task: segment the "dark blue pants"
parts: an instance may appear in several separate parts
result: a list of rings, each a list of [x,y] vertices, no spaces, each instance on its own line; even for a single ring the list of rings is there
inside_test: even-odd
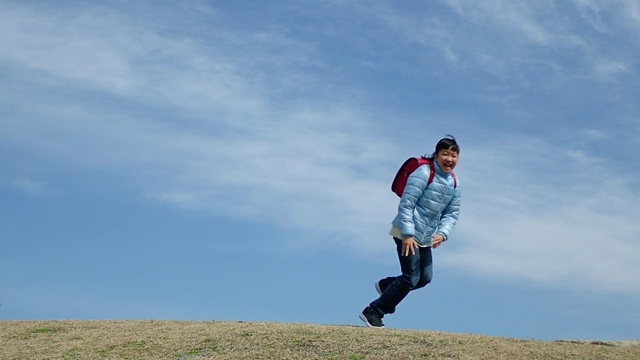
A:
[[[431,247],[420,247],[415,250],[415,255],[401,256],[402,244],[402,240],[394,237],[401,269],[402,275],[393,277],[388,277],[380,280],[380,288],[383,293],[379,298],[370,303],[370,307],[379,313],[380,316],[394,313],[396,307],[406,296],[409,292],[423,287],[430,283],[433,275]]]

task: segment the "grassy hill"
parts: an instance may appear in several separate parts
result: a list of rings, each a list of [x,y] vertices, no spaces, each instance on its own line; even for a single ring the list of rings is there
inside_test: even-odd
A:
[[[132,321],[0,321],[0,359],[167,359],[184,360],[207,359],[404,359],[530,359],[640,359],[640,345],[628,343],[554,341],[550,342],[435,332],[367,328],[363,327],[272,323],[157,321]]]

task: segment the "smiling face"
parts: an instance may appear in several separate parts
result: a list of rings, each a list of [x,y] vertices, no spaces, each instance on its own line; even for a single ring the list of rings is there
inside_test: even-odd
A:
[[[442,149],[437,152],[434,157],[435,160],[443,171],[447,173],[452,172],[456,165],[458,161],[458,152],[451,148],[446,149]]]

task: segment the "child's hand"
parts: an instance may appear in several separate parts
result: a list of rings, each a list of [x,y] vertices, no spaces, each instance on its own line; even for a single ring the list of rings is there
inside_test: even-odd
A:
[[[432,236],[432,248],[434,249],[441,245],[443,243],[444,239],[444,238],[442,234],[435,234],[437,235]]]
[[[415,250],[419,247],[417,242],[416,241],[413,237],[406,237],[402,242],[401,256],[409,256],[409,251],[413,255],[415,255]]]

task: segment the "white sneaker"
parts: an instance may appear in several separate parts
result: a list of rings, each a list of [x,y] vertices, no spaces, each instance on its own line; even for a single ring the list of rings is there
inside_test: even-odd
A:
[[[374,285],[376,290],[379,295],[383,295],[381,294],[383,293],[380,287],[380,280],[376,281]]]
[[[359,317],[368,327],[379,328],[384,328],[384,324],[383,324],[381,316],[379,316],[377,312],[376,312],[368,306],[367,306],[359,316]]]

